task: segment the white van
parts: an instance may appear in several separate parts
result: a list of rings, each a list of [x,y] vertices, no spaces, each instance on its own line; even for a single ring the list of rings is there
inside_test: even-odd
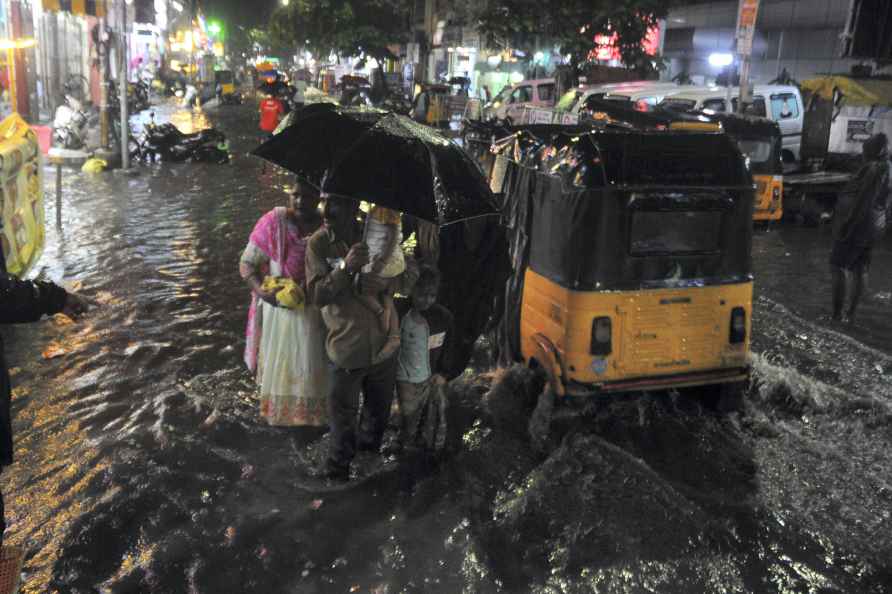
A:
[[[681,88],[677,83],[647,80],[595,85],[581,86],[565,93],[561,98],[556,106],[556,110],[577,115],[589,98],[593,97],[604,100],[628,103],[630,107],[639,108],[639,109],[658,104],[668,93],[677,91]]]
[[[542,107],[549,108],[553,106],[556,98],[556,88],[554,79],[535,79],[533,80],[525,80],[519,83],[504,87],[484,108],[484,116],[487,118],[508,119],[512,121],[519,121],[525,107]]]
[[[778,122],[782,135],[782,155],[785,163],[799,161],[804,113],[804,109],[800,92],[797,87],[789,85],[755,85],[752,106],[747,110],[747,114],[770,118]],[[718,112],[730,111],[727,104],[728,89],[724,87],[687,87],[668,94],[659,104],[663,108],[682,110],[710,110]],[[730,90],[731,100],[730,110],[737,111],[739,88],[733,86]]]

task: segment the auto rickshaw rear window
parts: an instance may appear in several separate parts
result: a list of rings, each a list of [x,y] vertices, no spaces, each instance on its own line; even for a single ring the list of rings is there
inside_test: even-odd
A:
[[[723,211],[638,211],[632,213],[629,238],[629,253],[633,256],[652,256],[714,254],[720,252],[720,241]]]

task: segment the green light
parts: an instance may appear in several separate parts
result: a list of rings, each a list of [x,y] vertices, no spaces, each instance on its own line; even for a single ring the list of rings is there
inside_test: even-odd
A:
[[[219,22],[213,21],[208,23],[208,32],[213,35],[218,35],[222,32],[222,27]]]

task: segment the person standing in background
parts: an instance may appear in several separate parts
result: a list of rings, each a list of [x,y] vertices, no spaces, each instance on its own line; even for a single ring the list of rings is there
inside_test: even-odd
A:
[[[880,133],[870,137],[863,146],[864,163],[840,197],[834,223],[834,242],[830,257],[832,284],[833,321],[843,321],[843,311],[847,295],[850,303],[844,318],[850,323],[854,322],[856,308],[866,287],[873,246],[885,233],[892,203],[889,197],[891,180],[888,150],[888,140],[885,134]]]

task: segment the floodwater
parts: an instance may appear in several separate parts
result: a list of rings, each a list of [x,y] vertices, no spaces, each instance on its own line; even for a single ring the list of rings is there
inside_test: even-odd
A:
[[[466,375],[452,383],[449,453],[439,462],[414,457],[359,460],[353,482],[334,487],[313,477],[327,438],[298,430],[266,427],[258,418],[251,379],[240,361],[248,294],[236,272],[238,258],[256,218],[283,201],[282,188],[290,178],[246,155],[257,136],[252,105],[205,112],[229,135],[235,159],[229,165],[143,165],[138,175],[65,173],[62,233],[50,229],[40,274],[70,283],[103,304],[79,323],[50,322],[2,329],[13,371],[16,462],[2,474],[10,542],[26,548],[24,593],[150,592],[175,593],[264,592],[485,593],[892,592],[892,406],[892,332],[888,243],[875,256],[873,295],[856,327],[830,328],[825,320],[827,232],[781,226],[757,233],[754,259],[759,285],[754,315],[755,379],[744,416],[717,417],[685,393],[618,398],[564,427],[566,436],[546,454],[532,449],[521,430],[535,382],[524,370]],[[207,124],[202,118],[175,111],[169,115],[181,129]],[[47,220],[56,220],[50,199]]]

